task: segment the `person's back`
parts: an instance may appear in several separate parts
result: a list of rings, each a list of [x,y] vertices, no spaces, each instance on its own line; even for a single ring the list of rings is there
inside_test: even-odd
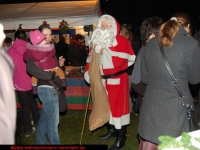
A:
[[[15,65],[14,74],[14,85],[16,90],[23,91],[31,90],[32,89],[31,82],[31,77],[27,74],[26,69],[26,65],[24,61],[23,60],[23,55],[26,50],[26,46],[27,42],[23,39],[18,39],[17,38],[10,49],[8,49],[7,54],[11,56]],[[22,82],[23,81],[25,82]]]
[[[173,72],[177,78],[177,80],[180,79],[184,83],[180,82],[184,85],[187,85],[188,81],[188,72],[187,68],[188,66],[192,67],[194,66],[190,66],[191,61],[194,54],[194,53],[198,54],[197,50],[195,53],[196,47],[199,43],[196,41],[189,35],[187,33],[182,27],[180,27],[179,32],[173,39],[173,45],[170,47],[166,47],[164,48],[169,64],[173,71]],[[146,45],[145,50],[145,55],[146,59],[148,56],[148,72],[152,72],[148,76],[148,84],[156,84],[161,82],[158,80],[163,80],[161,84],[167,86],[171,85],[171,79],[166,72],[167,72],[166,68],[161,65],[163,62],[162,57],[159,57],[160,53],[159,48],[157,45],[158,43],[158,39],[156,38],[154,39],[153,39]],[[195,68],[190,68],[193,69]],[[157,74],[156,76],[154,75]]]
[[[82,66],[84,65],[83,61],[84,63],[82,52],[83,48],[81,43],[82,37],[80,34],[77,34],[74,39],[75,40],[72,40],[69,46],[70,60],[70,65],[73,66]]]
[[[188,86],[188,82],[192,84],[197,84],[200,80],[200,68],[198,67],[200,64],[200,49],[196,40],[191,37],[190,33],[190,25],[191,23],[189,19],[186,19],[186,23],[181,23],[182,16],[177,14],[176,20],[170,20],[162,25],[159,32],[158,37],[153,39],[148,42],[145,48],[142,58],[141,66],[142,80],[143,83],[147,84],[147,88],[145,94],[140,113],[140,118],[138,128],[138,132],[141,138],[147,141],[152,144],[159,144],[158,137],[162,135],[167,135],[171,136],[176,137],[180,136],[182,132],[189,132],[186,109],[183,105],[181,100],[173,84],[160,52],[159,45],[163,47],[166,58],[179,85],[180,85],[182,93],[183,93],[186,101],[191,105],[193,105],[193,99]]]
[[[65,62],[65,66],[69,65],[68,64],[68,59],[67,61],[68,53],[68,45],[65,41],[65,39],[62,35],[59,41],[55,46],[56,52],[56,54],[58,58],[61,56],[62,56],[66,59]]]
[[[16,91],[21,107],[21,112],[25,135],[27,137],[28,137],[35,131],[35,127],[32,126],[31,120],[33,117],[34,124],[37,124],[39,119],[39,111],[38,109],[36,100],[33,94],[31,82],[31,78],[27,72],[26,69],[26,65],[23,59],[23,55],[26,50],[27,38],[26,33],[22,29],[18,29],[15,33],[15,41],[12,46],[7,52],[11,57],[15,65],[13,79],[14,83],[14,87]],[[30,113],[30,111],[32,116],[31,118]]]
[[[140,70],[141,62],[141,57],[143,53],[143,51],[145,47],[146,43],[156,36],[156,34],[159,30],[159,29],[162,24],[162,18],[161,18],[157,16],[153,16],[155,17],[150,17],[145,19],[142,24],[140,28],[140,36],[142,44],[142,46],[137,55],[136,61],[134,65],[134,69],[133,69],[131,78],[132,86],[132,92],[136,92],[137,99],[135,100],[136,102],[136,108],[135,106],[136,115],[139,113],[141,105],[142,105],[142,99],[143,99],[146,87],[141,81],[141,68]]]

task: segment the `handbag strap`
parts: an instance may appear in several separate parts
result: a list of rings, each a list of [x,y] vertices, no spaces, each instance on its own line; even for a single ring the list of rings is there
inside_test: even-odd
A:
[[[172,83],[177,91],[179,96],[182,100],[183,102],[183,106],[187,107],[190,105],[188,104],[187,104],[185,100],[182,92],[176,78],[175,77],[171,69],[167,60],[162,46],[159,46],[160,48],[161,55],[168,71],[172,80]]]

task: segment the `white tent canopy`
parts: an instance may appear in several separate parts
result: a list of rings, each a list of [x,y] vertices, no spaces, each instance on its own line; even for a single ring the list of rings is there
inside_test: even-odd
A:
[[[4,4],[0,5],[0,23],[4,24],[4,29],[7,30],[11,30],[15,29],[16,30],[19,26],[19,24],[22,24],[22,28],[25,29],[35,29],[37,28],[45,21],[49,24],[51,28],[58,28],[61,21],[64,20],[69,24],[69,27],[82,26],[93,24],[97,23],[100,13],[100,5],[99,0],[87,0],[83,1],[71,1],[49,2],[40,2],[32,3],[10,4]]]

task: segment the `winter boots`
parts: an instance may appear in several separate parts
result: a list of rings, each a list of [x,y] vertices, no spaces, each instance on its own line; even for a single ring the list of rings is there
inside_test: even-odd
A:
[[[116,140],[114,144],[108,149],[110,150],[119,150],[123,147],[124,147],[126,140],[127,126],[122,126],[122,128],[118,130],[116,130],[114,126],[109,124],[107,126],[108,131],[107,134],[100,136],[98,137],[102,140],[104,140],[112,138],[116,138]]]
[[[98,137],[100,138],[98,139],[105,140],[112,138],[117,138],[118,136],[117,130],[115,129],[113,125],[107,124],[107,128],[108,132],[104,135]]]
[[[120,136],[122,137],[119,136],[116,140],[114,144],[108,149],[111,150],[119,150],[123,147],[124,147],[126,140],[126,136]]]

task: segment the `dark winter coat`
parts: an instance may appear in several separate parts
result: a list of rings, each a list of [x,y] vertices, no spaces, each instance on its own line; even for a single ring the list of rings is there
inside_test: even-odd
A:
[[[186,112],[186,108],[182,106],[182,101],[179,97],[177,92],[172,83],[172,81],[165,65],[162,58],[159,47],[157,38],[153,38],[155,39],[150,40],[145,47],[142,57],[141,68],[142,82],[148,85],[146,89],[144,99],[141,107],[139,119],[138,132],[141,137],[153,143],[159,144],[158,137],[162,135],[167,135],[171,136],[176,137],[180,136],[183,131],[188,132],[188,124]],[[178,32],[173,39],[173,43],[172,47],[168,47],[164,49],[165,54],[173,73],[179,84],[187,102],[192,105],[193,103],[193,98],[191,94],[188,86],[188,82],[192,84],[196,84],[200,82],[200,52],[199,43],[190,36],[184,29],[185,28],[180,27]]]
[[[69,45],[66,43],[62,41],[60,41],[55,45],[56,53],[57,57],[60,58],[58,57],[63,56],[65,59],[65,64],[63,65],[67,66],[68,64],[68,49]]]
[[[83,57],[84,57],[83,55],[83,51],[82,53],[83,49],[81,43],[75,40],[74,40],[70,43],[69,48],[70,58],[69,58],[70,60],[69,61],[71,62],[71,66],[84,66],[84,63],[85,61]]]

